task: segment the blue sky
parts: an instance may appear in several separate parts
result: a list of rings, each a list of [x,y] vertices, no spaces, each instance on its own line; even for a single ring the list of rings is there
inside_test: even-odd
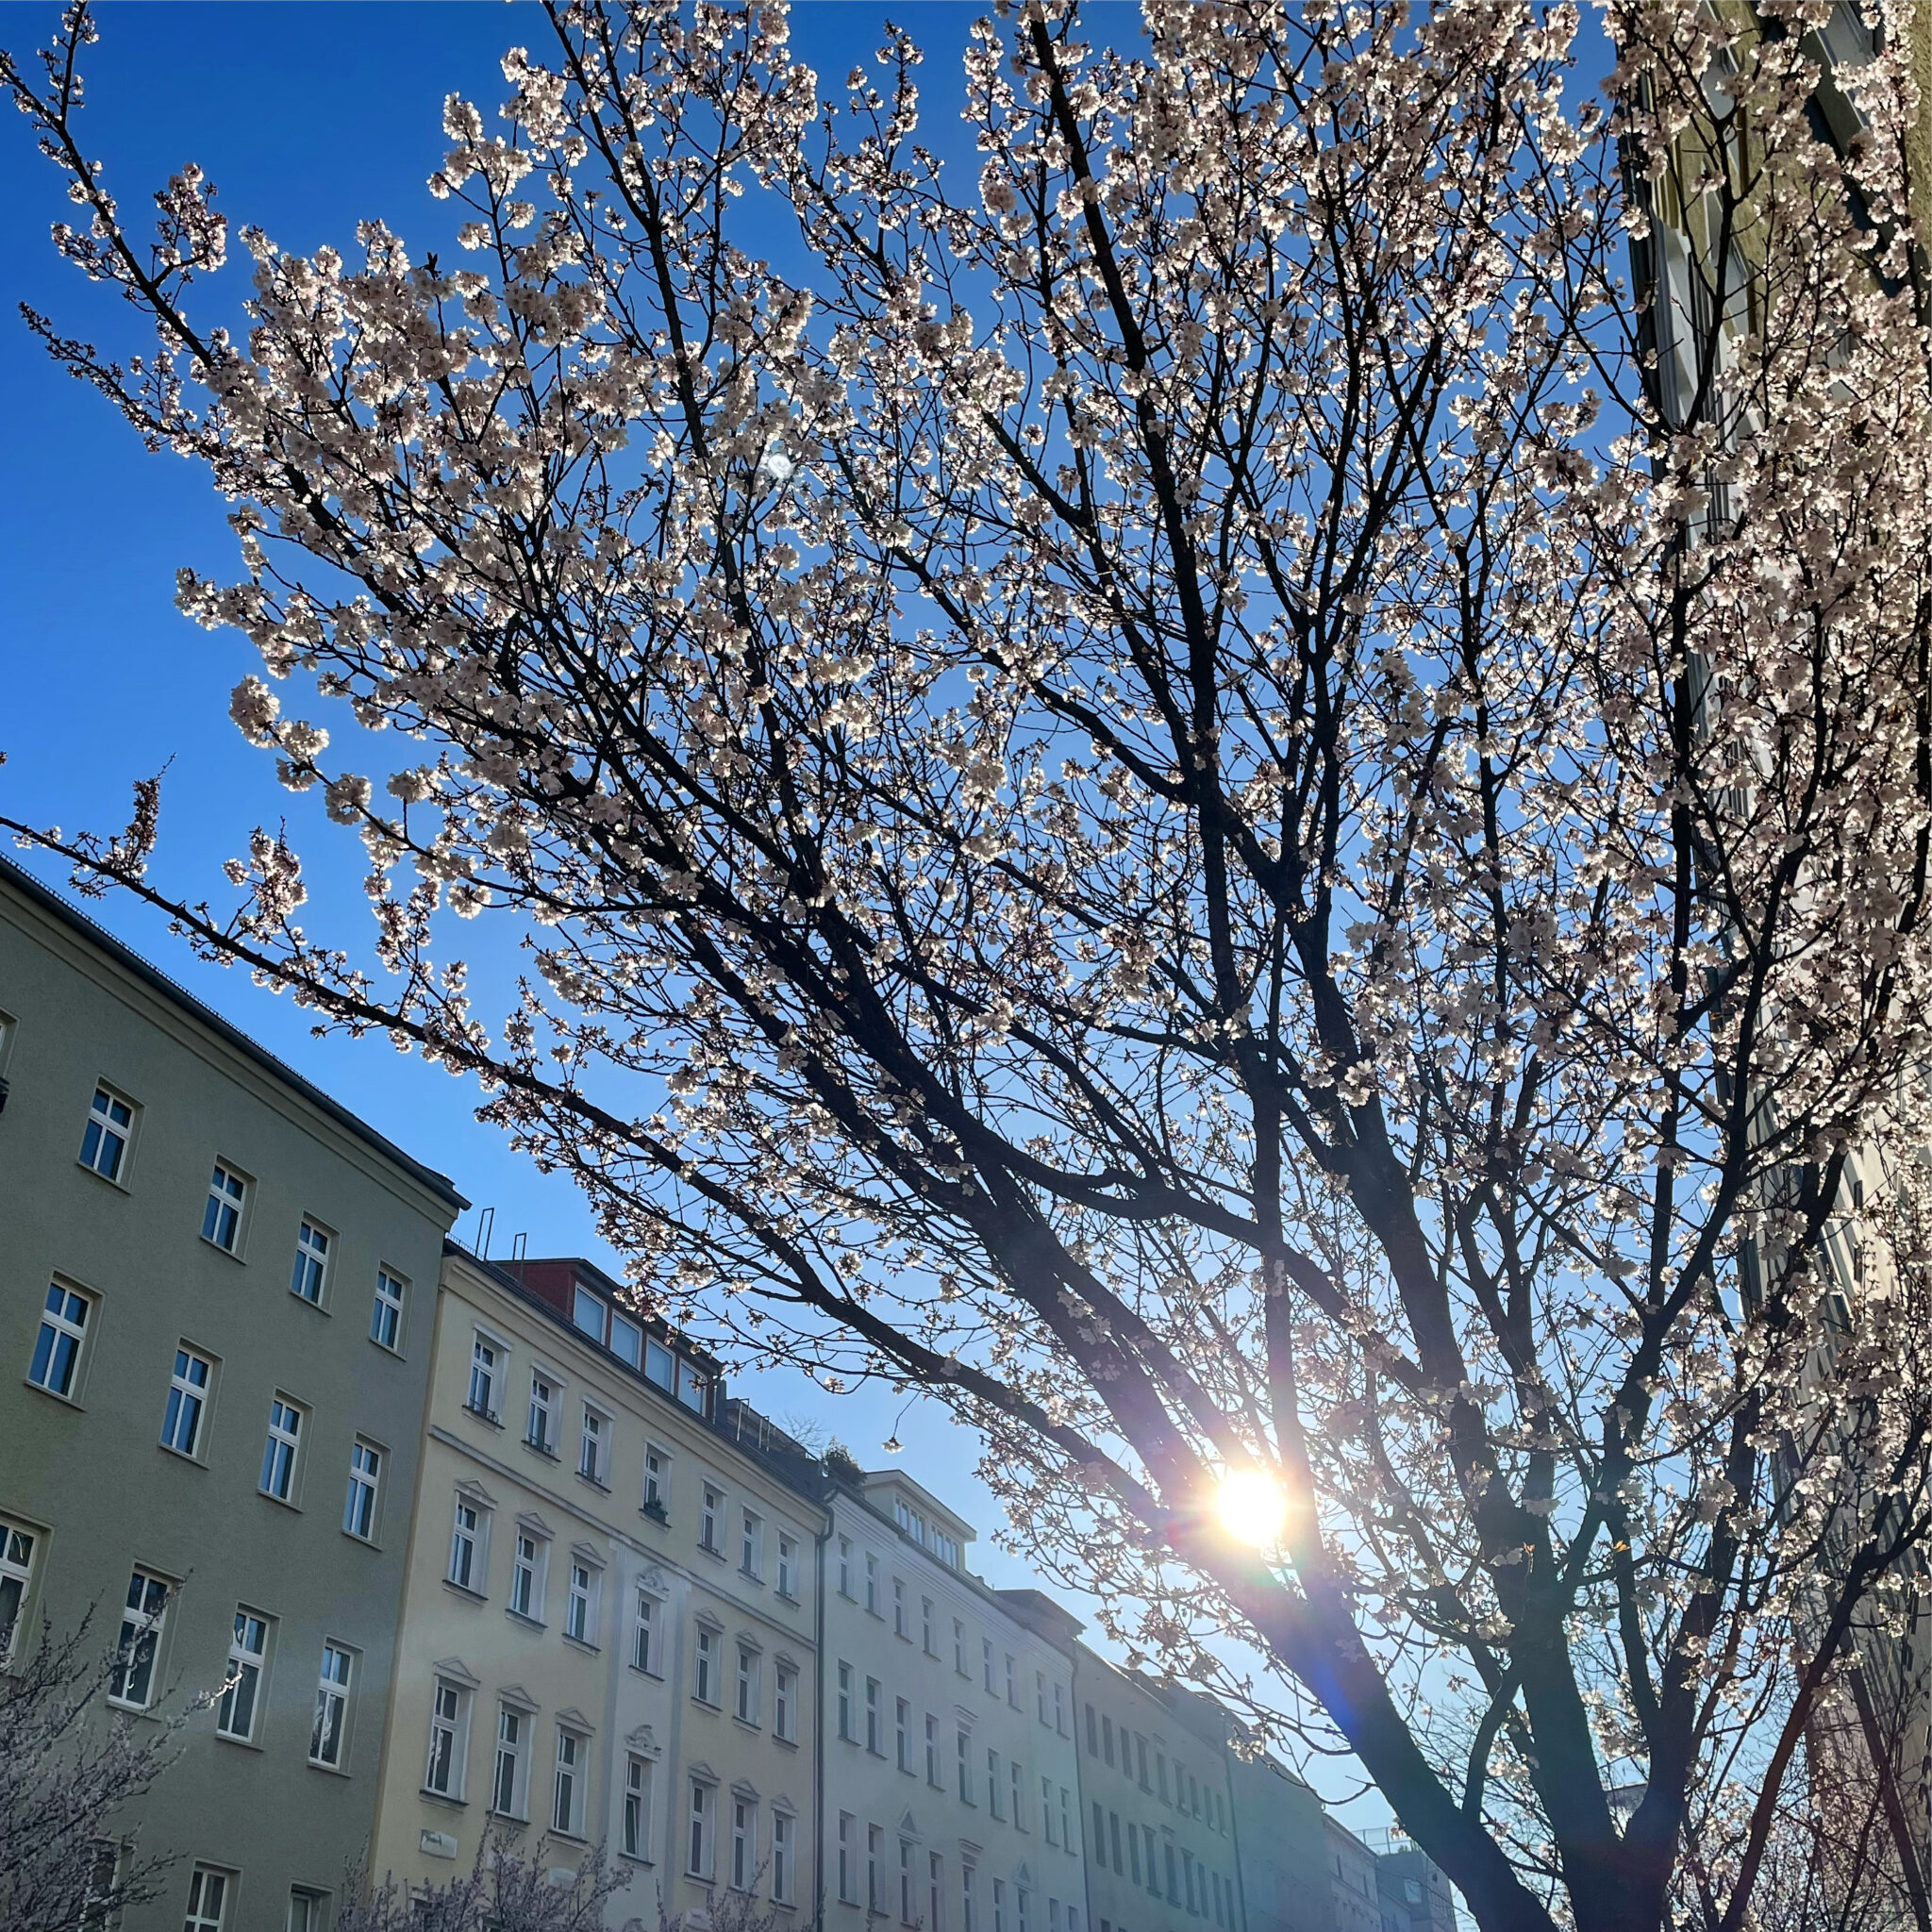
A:
[[[187,897],[224,896],[219,866],[257,824],[288,820],[309,867],[315,929],[355,934],[360,916],[358,849],[321,826],[315,799],[292,800],[226,718],[229,689],[259,661],[239,634],[198,630],[175,611],[172,588],[178,566],[225,578],[235,573],[234,543],[205,475],[172,456],[149,456],[102,400],[55,369],[16,315],[23,300],[112,352],[142,348],[128,311],[55,258],[46,229],[71,213],[54,169],[35,153],[25,124],[12,116],[0,147],[0,408],[10,435],[0,475],[0,541],[8,595],[0,645],[0,809],[38,824],[108,830],[125,821],[132,782],[167,766],[157,883]],[[530,4],[112,4],[91,58],[87,137],[126,214],[185,159],[202,163],[233,224],[258,223],[284,247],[304,253],[327,241],[351,250],[357,220],[377,214],[420,249],[446,237],[451,215],[423,187],[441,155],[441,101],[454,88],[491,110],[505,92],[497,62],[507,45],[542,45],[546,25]],[[494,1212],[493,1254],[525,1232],[531,1253],[584,1252],[612,1266],[574,1188],[538,1173],[473,1118],[469,1089],[373,1041],[314,1040],[302,1014],[246,980],[196,962],[153,914],[112,897],[89,911],[208,1003]],[[738,1375],[734,1386],[779,1418],[816,1416],[874,1467],[895,1429],[911,1472],[990,1533],[992,1506],[974,1475],[976,1442],[938,1410],[877,1390],[832,1401],[789,1372]],[[899,3],[890,12],[928,49],[922,82],[931,142],[977,170],[957,115],[958,56],[978,5]],[[869,0],[806,0],[793,16],[802,54],[834,81],[875,44],[886,9]],[[0,9],[0,42],[21,58],[57,29],[58,8],[36,2]],[[982,1535],[974,1561],[996,1583],[1031,1580]],[[1131,34],[1137,9],[1112,3],[1090,10],[1105,29]],[[1383,1824],[1388,1814],[1374,1799],[1350,1810],[1352,1823]],[[55,885],[62,871],[33,855],[13,854]],[[457,1230],[475,1240],[475,1211]]]

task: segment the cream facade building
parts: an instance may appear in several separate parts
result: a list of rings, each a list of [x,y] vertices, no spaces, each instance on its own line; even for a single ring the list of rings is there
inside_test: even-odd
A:
[[[813,1915],[812,1755],[818,1719],[813,1591],[823,1513],[758,1455],[720,1432],[715,1365],[679,1338],[617,1305],[615,1285],[585,1262],[525,1262],[514,1273],[445,1249],[393,1694],[386,1729],[372,1871],[411,1886],[446,1882],[473,1859],[486,1832],[504,1829],[524,1852],[545,1838],[552,1865],[569,1867],[599,1841],[631,1882],[608,1908],[612,1926],[704,1907],[711,1896],[737,1890],[804,1925]]]
[[[1071,1662],[1066,1647],[1079,1624],[1038,1592],[992,1591],[966,1568],[974,1529],[902,1472],[841,1473],[835,1465],[825,1483],[830,1522],[823,1595],[824,1744],[821,1806],[825,1932],[869,1932],[873,1926],[918,1927],[923,1932],[1088,1932]]]

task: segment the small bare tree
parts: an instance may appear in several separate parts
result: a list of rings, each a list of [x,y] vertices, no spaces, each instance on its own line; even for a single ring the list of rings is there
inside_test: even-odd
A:
[[[601,1843],[568,1869],[551,1861],[552,1841],[546,1834],[523,1850],[517,1846],[518,1828],[499,1824],[482,1834],[471,1870],[441,1885],[408,1888],[389,1874],[377,1885],[360,1868],[349,1871],[336,1917],[336,1932],[604,1932],[607,1905],[631,1884],[629,1873],[612,1868]]]
[[[158,1877],[174,1862],[170,1854],[140,1852],[128,1828],[127,1809],[146,1794],[175,1755],[179,1727],[202,1701],[167,1718],[136,1722],[102,1709],[98,1700],[120,1658],[97,1653],[90,1634],[91,1614],[64,1637],[44,1621],[38,1639],[0,1677],[0,1925],[36,1932],[71,1932],[112,1923],[112,1914],[156,1896]],[[12,1632],[0,1630],[0,1655]]]

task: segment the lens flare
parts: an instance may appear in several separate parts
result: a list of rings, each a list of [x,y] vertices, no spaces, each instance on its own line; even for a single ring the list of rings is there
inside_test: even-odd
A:
[[[1232,1471],[1221,1482],[1217,1507],[1224,1528],[1232,1536],[1257,1548],[1269,1548],[1279,1541],[1286,1523],[1287,1500],[1278,1484],[1262,1470],[1250,1468]]]

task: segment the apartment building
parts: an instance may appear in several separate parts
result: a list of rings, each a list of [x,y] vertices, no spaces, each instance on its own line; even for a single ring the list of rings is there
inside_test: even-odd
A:
[[[317,1932],[370,1831],[401,1598],[442,1236],[464,1203],[446,1179],[411,1159],[10,863],[0,858],[0,1360],[11,1366],[0,1391],[0,1611],[16,1649],[90,1616],[103,1652],[122,1646],[105,1701],[139,1726],[209,1693],[184,1731],[181,1755],[133,1819],[143,1847],[178,1856],[154,1903],[127,1911],[125,1932]]]
[[[1325,1813],[1314,1790],[1270,1756],[1229,1753],[1224,1763],[1232,1803],[1232,1838],[1237,1853],[1239,1885],[1248,1932],[1338,1932],[1339,1917],[1332,1881],[1333,1852],[1326,1840]]]
[[[1086,1808],[1089,1900],[1098,1932],[1183,1932],[1191,1924],[1225,1932],[1246,1932],[1229,1780],[1226,1718],[1216,1707],[1192,1693],[1115,1667],[1077,1641],[1073,1645],[1074,1684],[1082,1735],[1081,1787]]]
[[[784,1920],[812,1916],[813,1747],[818,1721],[813,1577],[824,1512],[718,1426],[718,1365],[682,1338],[622,1305],[616,1284],[581,1259],[492,1266],[450,1246],[437,1294],[426,1423],[403,1607],[400,1665],[384,1743],[374,1868],[413,1888],[467,1870],[486,1831],[499,1827],[525,1846],[545,1836],[558,1865],[600,1841],[632,1882],[609,1905],[610,1924],[703,1907],[714,1891],[753,1893]]]
[[[856,1932],[882,1923],[934,1932],[1087,1932],[1071,1664],[1065,1648],[1079,1624],[1037,1591],[991,1591],[966,1567],[974,1528],[899,1470],[867,1473],[833,1462],[824,1485],[828,1516],[822,1634],[825,1724],[821,1796],[824,1881],[822,1915],[827,1932]]]

